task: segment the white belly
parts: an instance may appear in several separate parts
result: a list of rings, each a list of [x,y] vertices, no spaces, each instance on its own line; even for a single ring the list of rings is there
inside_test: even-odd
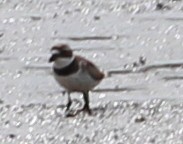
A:
[[[56,80],[59,84],[60,85],[66,89],[66,90],[71,91],[76,91],[81,92],[88,91],[94,88],[100,81],[97,81],[93,79],[92,78],[87,72],[79,71],[77,73],[67,76],[59,76],[55,74],[54,76]]]

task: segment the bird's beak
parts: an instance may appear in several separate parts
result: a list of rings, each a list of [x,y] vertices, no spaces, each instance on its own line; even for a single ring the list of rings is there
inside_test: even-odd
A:
[[[50,63],[56,60],[57,56],[56,55],[52,55],[49,60],[49,64]]]

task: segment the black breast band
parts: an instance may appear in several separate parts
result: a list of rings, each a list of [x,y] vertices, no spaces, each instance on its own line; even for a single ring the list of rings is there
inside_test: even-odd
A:
[[[78,71],[79,67],[78,63],[77,62],[75,58],[72,63],[69,64],[69,65],[62,68],[53,68],[54,71],[57,75],[62,76],[67,76],[74,73]]]

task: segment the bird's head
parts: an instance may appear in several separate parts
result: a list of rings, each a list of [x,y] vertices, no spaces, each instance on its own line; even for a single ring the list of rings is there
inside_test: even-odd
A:
[[[58,44],[60,45],[56,45],[51,48],[51,50],[52,54],[49,60],[50,64],[52,62],[56,63],[54,64],[57,65],[57,67],[61,67],[70,63],[73,59],[73,52],[71,48],[66,44]]]

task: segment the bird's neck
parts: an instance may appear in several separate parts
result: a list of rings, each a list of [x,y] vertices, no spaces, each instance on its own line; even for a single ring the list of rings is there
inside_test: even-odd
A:
[[[72,63],[75,58],[75,56],[73,56],[69,58],[58,58],[54,63],[54,68],[56,68],[60,69],[66,67]]]

